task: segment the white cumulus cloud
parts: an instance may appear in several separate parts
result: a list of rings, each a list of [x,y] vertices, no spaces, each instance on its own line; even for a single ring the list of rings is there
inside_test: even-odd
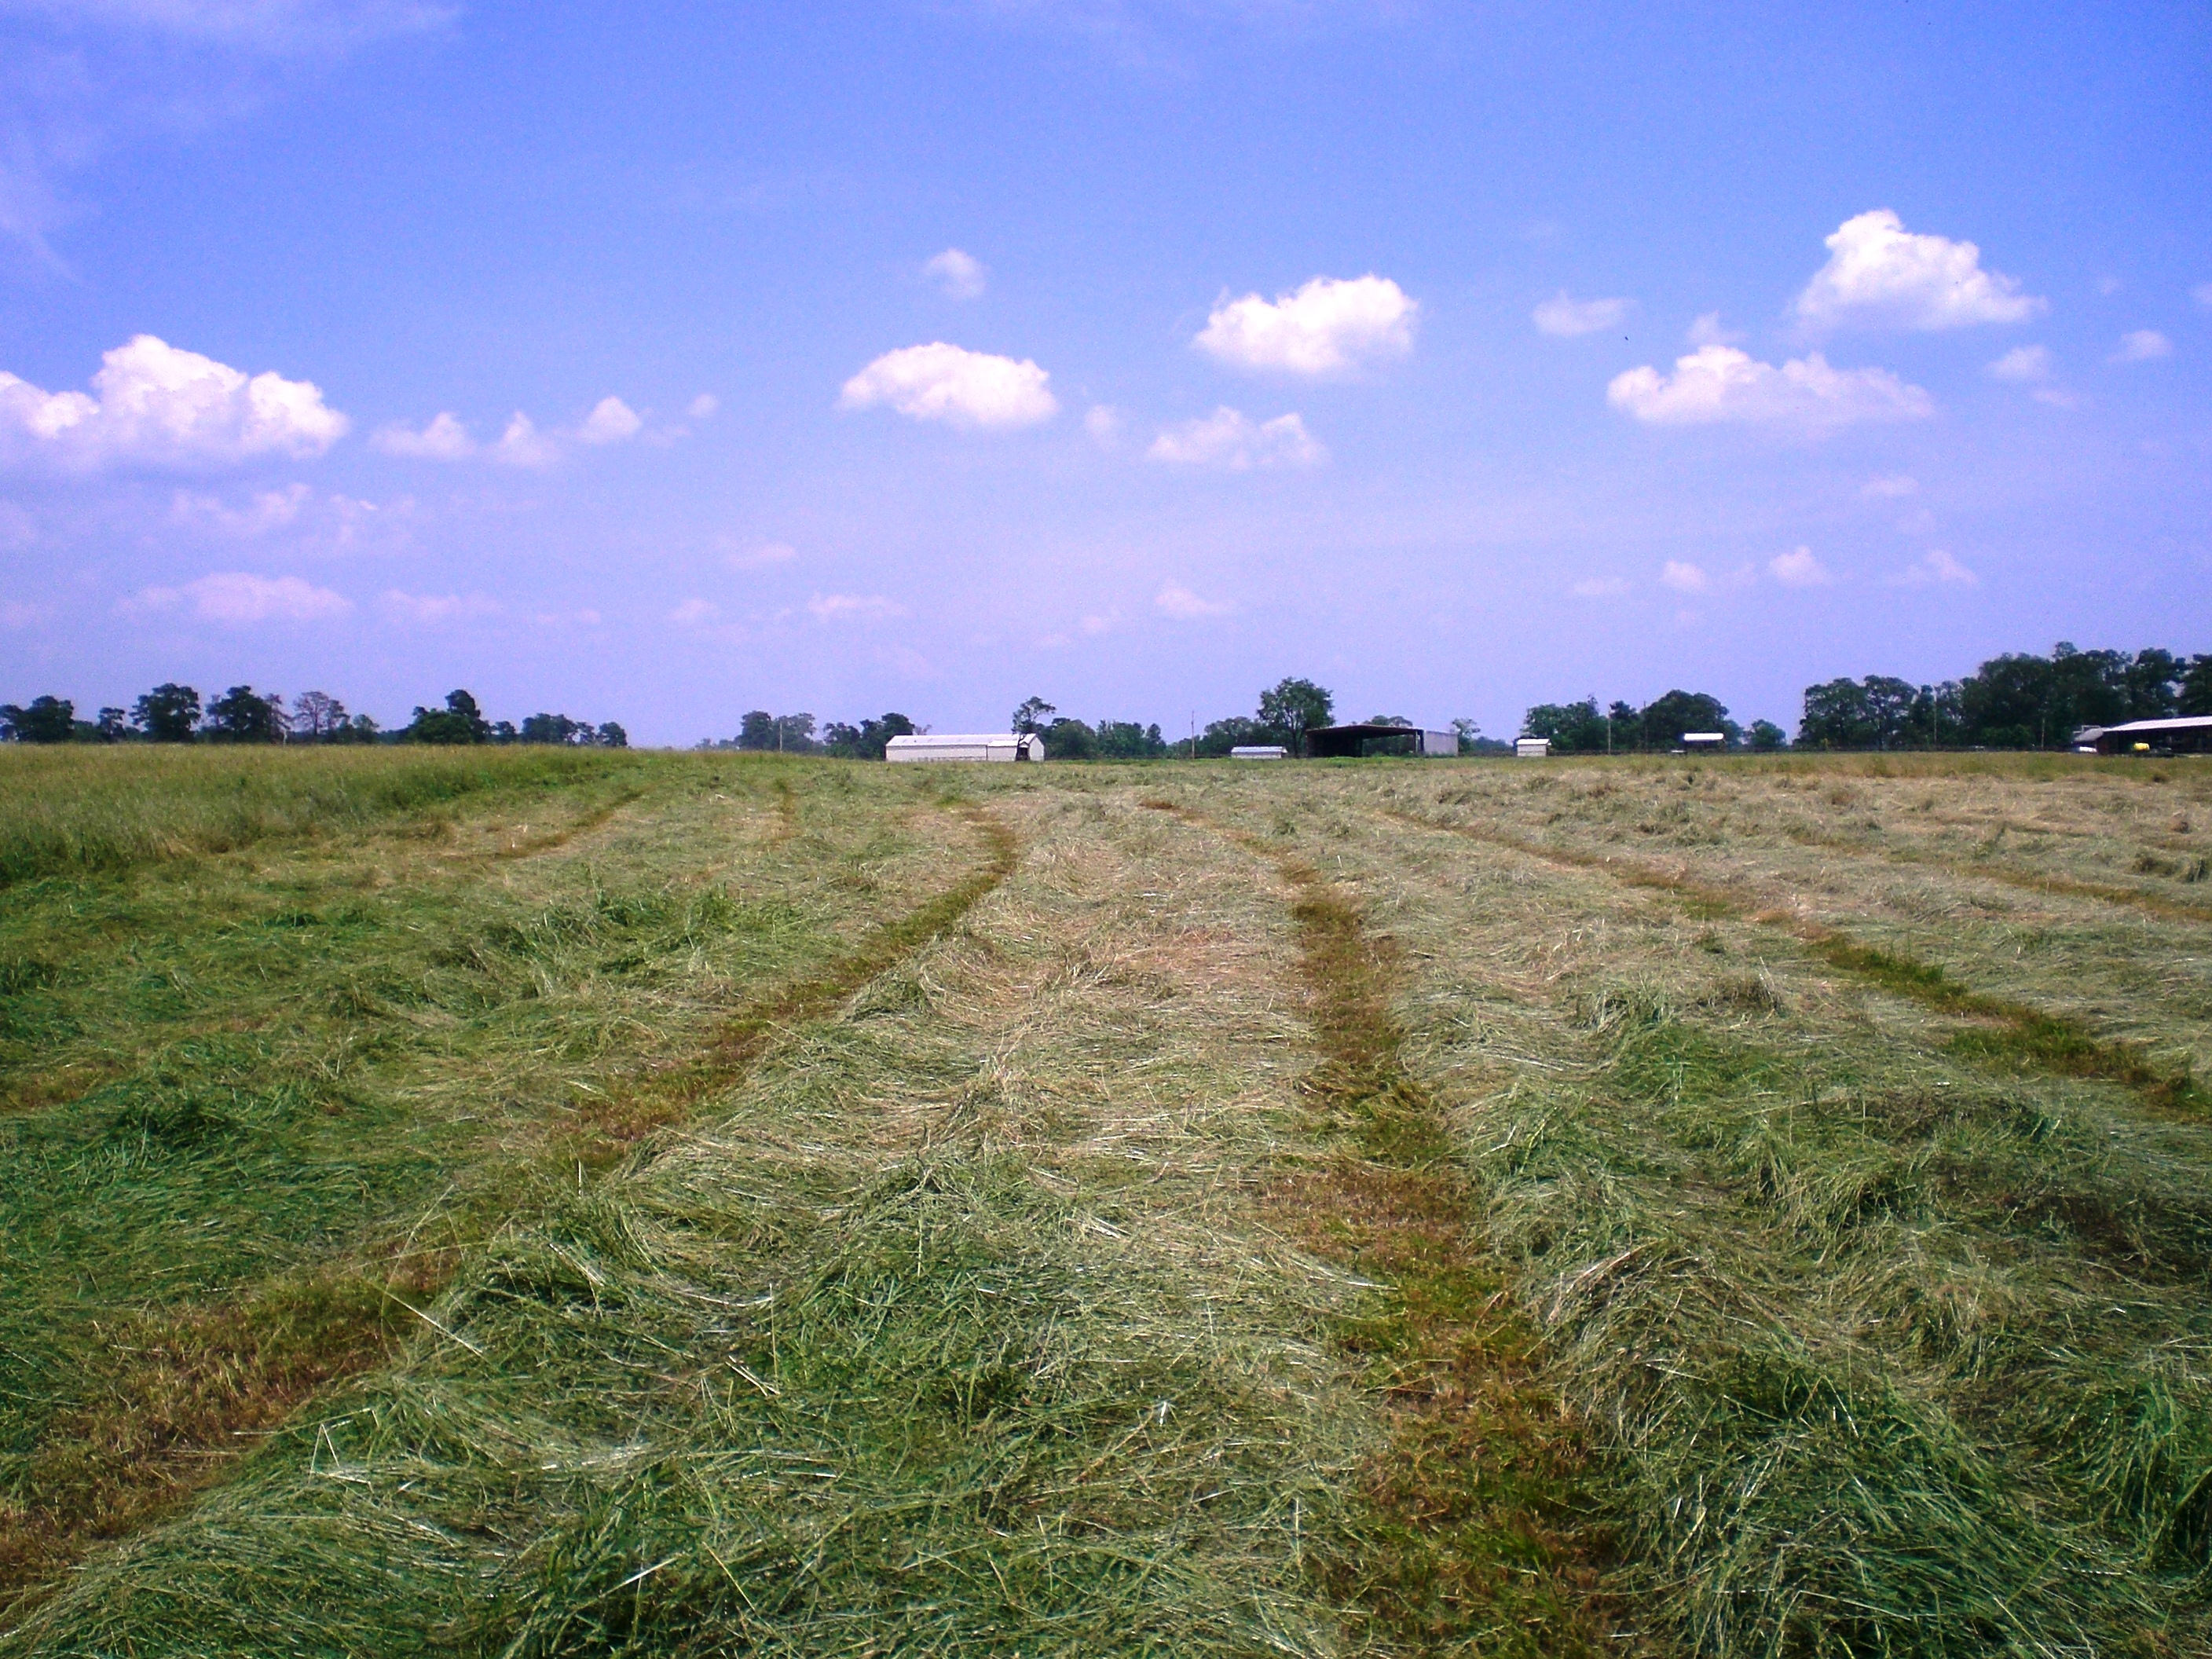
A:
[[[843,385],[841,405],[857,409],[884,404],[914,419],[939,421],[961,428],[1018,428],[1050,420],[1059,407],[1048,387],[1048,374],[1033,362],[977,352],[940,342],[896,349],[877,358]]]
[[[127,610],[143,612],[186,611],[198,620],[236,625],[272,621],[313,622],[341,617],[351,611],[351,602],[333,591],[316,587],[299,577],[267,578],[245,572],[215,573],[178,587],[148,587],[126,602]]]
[[[2118,349],[2109,361],[2117,363],[2138,362],[2166,357],[2172,355],[2173,349],[2171,339],[2156,330],[2142,329],[2128,332],[2122,337]]]
[[[712,417],[718,412],[720,406],[719,398],[714,394],[703,392],[693,398],[687,406],[687,416],[693,420],[702,421]]]
[[[322,454],[348,430],[348,417],[327,406],[318,386],[266,372],[254,376],[144,333],[105,354],[90,394],[76,392],[49,393],[13,374],[0,371],[0,456],[45,456],[76,469],[108,464],[209,466],[275,455],[301,459]]]
[[[490,448],[491,457],[501,464],[526,468],[540,468],[550,465],[559,456],[559,446],[553,437],[540,431],[526,414],[518,410],[513,414],[499,441]]]
[[[943,251],[925,262],[921,270],[925,277],[936,282],[946,297],[957,301],[969,301],[980,297],[986,290],[988,270],[981,262],[955,246]]]
[[[1671,377],[1648,365],[1617,375],[1607,386],[1611,406],[1650,424],[1685,424],[1739,422],[1789,424],[1817,432],[1858,422],[1924,418],[1934,411],[1928,392],[1881,368],[1837,369],[1816,351],[1775,368],[1735,348],[1712,343],[1678,360]]]
[[[1698,593],[1706,592],[1711,585],[1711,577],[1703,568],[1694,563],[1670,560],[1664,562],[1660,580],[1666,586],[1682,593]]]
[[[1808,546],[1801,545],[1792,550],[1778,556],[1769,562],[1768,568],[1775,580],[1784,586],[1800,588],[1829,585],[1834,578]]]
[[[599,401],[575,434],[585,444],[601,445],[623,441],[635,436],[643,426],[642,418],[620,398],[611,395]]]
[[[1316,276],[1292,293],[1282,295],[1271,303],[1255,292],[1233,301],[1224,295],[1192,343],[1223,362],[1243,368],[1312,376],[1343,373],[1363,362],[1407,354],[1419,306],[1392,281],[1371,274],[1349,281]]]
[[[1983,269],[1976,244],[1905,231],[1896,212],[1879,209],[1849,219],[1825,241],[1832,255],[1796,299],[1796,314],[1808,327],[1821,330],[1846,326],[1930,331],[2026,320],[2046,309],[2046,301],[2020,293],[2016,279]]]
[[[1741,331],[1724,328],[1719,311],[1703,313],[1694,319],[1686,332],[1687,342],[1697,348],[1712,345],[1733,345],[1741,343],[1746,337]]]
[[[1300,466],[1316,465],[1328,459],[1326,450],[1309,434],[1299,415],[1292,412],[1258,423],[1236,410],[1224,405],[1208,416],[1161,430],[1146,453],[1152,459],[1175,464],[1218,466],[1233,471],[1280,465]]]
[[[1187,621],[1227,614],[1232,607],[1226,604],[1206,600],[1182,584],[1170,580],[1164,584],[1155,598],[1155,605],[1164,613],[1175,619]]]
[[[1085,414],[1084,424],[1086,433],[1101,447],[1111,448],[1118,442],[1123,424],[1121,413],[1112,405],[1093,404]]]
[[[1564,290],[1536,306],[1531,316],[1539,331],[1548,336],[1565,337],[1579,337],[1618,327],[1626,318],[1635,303],[1632,299],[1619,297],[1576,301]]]
[[[370,438],[372,446],[385,453],[405,457],[451,461],[467,459],[477,453],[477,446],[465,424],[452,412],[441,412],[418,432],[398,422],[379,428]]]

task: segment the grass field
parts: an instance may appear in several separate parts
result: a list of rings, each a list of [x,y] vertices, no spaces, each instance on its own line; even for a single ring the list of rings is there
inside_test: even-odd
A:
[[[696,753],[0,750],[0,1655],[1244,1654],[2182,1655],[2212,1647],[2212,769],[2199,763],[1994,757],[908,769]]]

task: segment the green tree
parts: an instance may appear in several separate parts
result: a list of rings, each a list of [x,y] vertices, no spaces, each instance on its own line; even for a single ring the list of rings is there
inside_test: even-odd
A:
[[[1692,732],[1718,732],[1723,733],[1729,748],[1740,744],[1742,730],[1729,718],[1727,708],[1710,695],[1673,690],[1645,707],[1640,713],[1644,744],[1651,749],[1672,749],[1680,745],[1684,734]]]
[[[1258,707],[1258,724],[1273,731],[1295,753],[1304,753],[1305,732],[1331,725],[1334,710],[1333,693],[1308,678],[1287,677],[1261,694]]]
[[[0,706],[0,734],[12,741],[43,744],[70,742],[76,734],[75,708],[71,702],[47,695],[34,698],[27,708],[11,704]]]
[[[1041,733],[1047,729],[1052,718],[1057,713],[1056,706],[1032,695],[1017,706],[1011,717],[1010,731],[1017,734]]]
[[[1234,747],[1282,744],[1287,734],[1278,726],[1244,716],[1234,716],[1208,723],[1202,730],[1195,745],[1200,757],[1225,757]]]
[[[890,740],[895,737],[915,734],[917,728],[914,721],[902,714],[890,712],[877,719],[864,719],[858,726],[833,721],[823,731],[823,746],[830,754],[844,759],[883,760]]]
[[[597,732],[589,723],[575,720],[563,714],[541,712],[528,717],[522,723],[514,740],[526,744],[577,746],[593,744]]]
[[[205,734],[212,741],[239,743],[276,743],[284,737],[287,718],[281,698],[275,694],[258,694],[249,684],[232,687],[208,706]]]
[[[2212,654],[2197,654],[2190,659],[2180,684],[2176,712],[2184,715],[2212,715]]]
[[[131,714],[131,723],[155,742],[179,743],[193,741],[202,713],[199,696],[192,687],[166,682],[135,701]]]
[[[1788,734],[1780,726],[1760,718],[1753,721],[1747,732],[1749,746],[1756,752],[1775,752],[1788,747]]]
[[[1166,752],[1168,745],[1157,722],[1147,727],[1133,721],[1102,720],[1094,727],[1096,751],[1103,759],[1143,759],[1157,757]]]
[[[410,724],[400,735],[404,742],[453,745],[482,744],[492,735],[489,723],[483,718],[472,695],[465,690],[455,690],[447,695],[444,709],[434,710],[416,706]]]
[[[1048,755],[1054,759],[1082,760],[1093,758],[1097,752],[1097,735],[1090,726],[1077,718],[1055,717],[1042,732]]]
[[[594,740],[596,746],[614,749],[626,749],[629,746],[626,729],[618,722],[610,720],[600,724]]]
[[[776,749],[778,732],[775,717],[764,708],[746,712],[742,718],[736,745],[739,750],[757,751],[771,750]]]
[[[1549,739],[1554,752],[1565,754],[1607,753],[1609,731],[1606,715],[1601,713],[1594,695],[1574,703],[1537,705],[1528,709],[1522,723],[1522,735]]]
[[[349,716],[341,702],[318,690],[301,693],[294,698],[291,717],[291,732],[295,739],[320,743],[337,740],[337,734],[347,726]]]
[[[94,726],[96,738],[102,743],[115,743],[127,740],[131,735],[126,711],[118,707],[102,707],[99,711]]]

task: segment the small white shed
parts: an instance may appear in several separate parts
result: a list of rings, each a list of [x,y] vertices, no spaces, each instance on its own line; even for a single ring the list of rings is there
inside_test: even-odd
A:
[[[1550,738],[1522,736],[1516,739],[1515,754],[1518,758],[1547,758],[1550,755]]]
[[[1236,745],[1230,750],[1230,757],[1236,760],[1262,761],[1281,760],[1287,757],[1287,749],[1282,745]]]
[[[894,763],[952,762],[1041,762],[1046,757],[1043,739],[1036,733],[945,734],[928,733],[891,738],[886,747],[885,760]]]
[[[1725,732],[1684,732],[1681,740],[1686,752],[1714,752],[1724,750],[1727,740]]]

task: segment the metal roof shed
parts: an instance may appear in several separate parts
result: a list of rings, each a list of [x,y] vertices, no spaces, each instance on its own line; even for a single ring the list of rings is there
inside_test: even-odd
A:
[[[1413,738],[1413,752],[1418,756],[1435,757],[1456,756],[1459,749],[1457,732],[1376,722],[1363,722],[1309,729],[1304,734],[1304,751],[1310,757],[1360,757],[1369,741]]]
[[[893,737],[886,745],[885,760],[893,763],[962,762],[1041,762],[1046,757],[1042,738],[1035,733],[945,734],[931,733]]]
[[[2133,753],[2184,754],[2212,753],[2212,714],[2133,721],[2096,730],[2093,739],[2096,752],[2106,755],[2122,755]],[[2077,746],[2087,733],[2076,733]]]

